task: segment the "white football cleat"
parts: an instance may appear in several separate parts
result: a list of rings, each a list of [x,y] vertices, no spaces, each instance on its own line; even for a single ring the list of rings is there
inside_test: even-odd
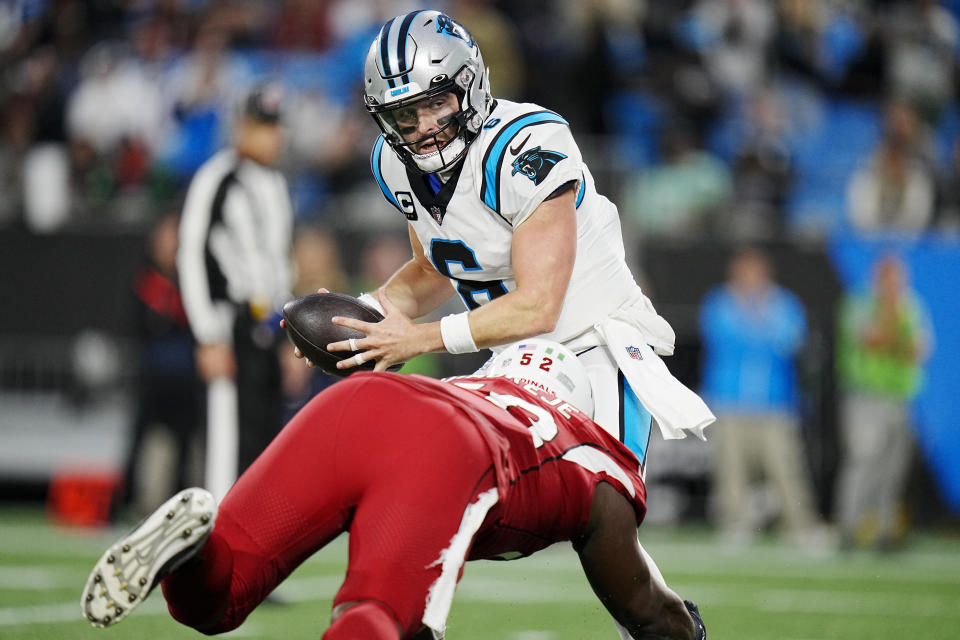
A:
[[[96,564],[87,581],[81,597],[82,614],[96,627],[107,627],[121,620],[143,601],[162,577],[194,556],[203,545],[213,528],[217,509],[216,501],[208,491],[200,488],[190,488],[179,492],[146,518],[130,532],[111,545]]]

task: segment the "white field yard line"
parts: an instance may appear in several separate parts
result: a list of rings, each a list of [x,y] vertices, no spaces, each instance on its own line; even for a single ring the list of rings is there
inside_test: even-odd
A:
[[[112,529],[106,534],[101,530],[90,531],[84,530],[63,530],[47,526],[15,526],[5,525],[0,527],[0,553],[13,556],[22,555],[51,558],[74,557],[95,554],[94,562],[108,545],[126,533],[128,529]]]
[[[699,575],[726,575],[734,573],[746,580],[755,577],[779,578],[858,579],[866,575],[878,580],[917,583],[954,583],[960,586],[960,555],[956,548],[920,548],[892,556],[885,562],[870,552],[817,558],[786,546],[765,545],[736,553],[726,552],[711,542],[671,542],[660,533],[646,541],[641,527],[641,540],[670,581],[670,573],[691,573]],[[23,557],[50,559],[89,557],[92,565],[107,546],[127,531],[127,527],[90,530],[61,529],[48,526],[6,524],[0,527],[0,553],[12,558]],[[511,571],[521,576],[534,570],[538,573],[580,571],[576,556],[568,543],[560,543],[541,552],[532,558],[506,563],[471,563],[470,567],[491,564],[498,566],[497,571]],[[341,536],[314,558],[331,562],[347,558],[346,536]]]
[[[78,580],[78,575],[76,571],[55,567],[19,566],[0,566],[0,590],[33,591],[42,591],[57,588],[67,587],[76,584]]]
[[[784,613],[831,614],[878,617],[919,617],[923,618],[934,616],[960,619],[960,609],[956,608],[955,598],[946,593],[934,595],[903,593],[883,593],[822,589],[749,589],[739,580],[725,584],[713,582],[706,584],[684,581],[669,584],[675,591],[703,605],[745,610]]]
[[[60,623],[73,625],[80,624],[87,624],[82,615],[79,599],[74,603],[6,608],[0,608],[0,629],[4,626],[25,626],[35,624],[55,624]],[[169,616],[166,605],[161,595],[153,596],[138,607],[132,615],[137,617],[148,616]],[[248,621],[239,628],[218,637],[232,638],[253,637],[263,637],[263,629],[254,622]]]
[[[684,542],[667,542],[658,538],[651,541],[644,540],[642,527],[640,541],[657,562],[665,565],[692,566],[707,568],[720,567],[728,571],[732,564],[741,567],[758,567],[775,569],[805,571],[811,567],[841,569],[860,566],[900,573],[905,567],[947,571],[960,571],[960,537],[950,544],[921,544],[898,553],[881,556],[868,550],[845,553],[822,550],[803,551],[787,545],[774,545],[766,544],[735,550],[726,548],[721,544],[708,541]]]
[[[717,567],[727,572],[732,564],[741,567],[779,568],[787,572],[793,570],[807,572],[811,567],[842,569],[862,565],[882,571],[884,566],[893,574],[902,574],[905,566],[960,573],[960,540],[948,543],[928,537],[920,537],[920,543],[901,553],[892,555],[885,563],[870,551],[845,554],[808,553],[789,546],[763,542],[744,550],[729,550],[709,538],[690,540],[674,540],[667,531],[654,528],[648,531],[642,526],[639,532],[640,541],[660,564],[678,567],[694,566],[706,571]],[[88,529],[52,526],[41,522],[18,523],[7,521],[0,525],[0,553],[8,554],[29,553],[42,556],[59,557],[98,552],[131,529],[132,525]],[[559,543],[535,555],[535,559],[548,568],[554,560],[563,568],[570,564],[570,557],[575,558],[569,543]],[[342,549],[346,553],[346,536],[340,536],[321,553]]]
[[[0,608],[0,626],[16,626],[34,624],[43,624],[69,622],[81,624],[85,622],[81,609],[79,592],[75,602],[44,605],[36,605],[17,607]],[[167,610],[162,597],[148,599],[131,615],[150,615],[167,614]]]
[[[921,618],[936,615],[960,620],[960,610],[946,593],[939,597],[891,593],[859,593],[835,590],[743,589],[743,583],[738,580],[729,584],[685,582],[672,585],[675,589],[705,605],[785,613],[835,614],[856,616],[875,615]],[[523,580],[513,580],[483,576],[466,577],[457,590],[456,600],[482,603],[559,604],[570,603],[599,604],[586,586],[575,582],[559,583],[554,579],[539,580],[534,570]],[[78,595],[77,602],[0,608],[0,627],[58,623],[82,623],[82,618]],[[339,587],[343,577],[330,575],[288,579],[277,591],[285,601],[300,602],[330,599]],[[151,598],[139,607],[135,615],[168,615],[165,604],[160,594],[152,594]]]
[[[906,584],[956,584],[960,589],[960,567],[951,569],[957,563],[954,555],[942,554],[942,562],[935,573],[905,571],[904,565],[879,565],[875,563],[849,564],[839,560],[829,565],[811,563],[804,567],[766,567],[753,563],[733,569],[730,564],[706,566],[676,562],[660,563],[669,584],[677,581],[670,574],[709,576],[735,574],[742,584],[755,580],[793,578],[806,581],[811,579],[823,581],[840,580],[863,580],[868,577],[878,583],[887,582]],[[566,574],[586,584],[575,554],[571,550],[565,552],[545,563],[538,557],[508,562],[468,562],[466,576],[483,575],[487,573],[501,581],[523,580],[532,575],[537,576]],[[67,568],[54,562],[48,562],[43,565],[32,564],[0,566],[0,589],[38,590],[68,586],[87,577],[84,572]],[[89,553],[62,554],[74,558],[88,556],[91,567],[102,552],[102,548],[95,548]],[[321,561],[330,561],[329,557],[307,560],[306,567]],[[37,557],[36,553],[24,551],[23,556]],[[346,555],[344,548],[342,558],[345,565]],[[552,554],[551,549],[541,553]]]

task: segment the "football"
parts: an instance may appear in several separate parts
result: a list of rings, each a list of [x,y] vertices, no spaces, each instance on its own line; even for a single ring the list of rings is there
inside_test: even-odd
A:
[[[332,375],[343,377],[360,370],[370,371],[374,369],[376,362],[371,360],[353,368],[341,370],[336,367],[337,362],[354,357],[357,351],[345,351],[331,352],[326,350],[327,344],[352,338],[359,339],[365,337],[363,333],[331,322],[333,316],[349,317],[373,323],[383,320],[382,314],[350,295],[330,292],[310,294],[291,300],[284,305],[282,312],[288,337],[303,354],[318,367]],[[390,367],[391,371],[400,370],[402,363]]]

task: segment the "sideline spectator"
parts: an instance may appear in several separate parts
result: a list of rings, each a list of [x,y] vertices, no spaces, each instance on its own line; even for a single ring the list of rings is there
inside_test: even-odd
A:
[[[183,306],[176,269],[179,216],[172,214],[162,217],[152,228],[148,238],[146,263],[138,272],[134,283],[136,331],[139,347],[136,411],[123,481],[122,505],[139,514],[146,513],[167,495],[195,484],[190,472],[189,453],[200,433],[200,387],[195,377],[194,341]],[[157,459],[167,463],[158,465]]]
[[[955,100],[960,33],[954,16],[935,0],[906,0],[890,4],[882,16],[882,24],[886,64],[886,90],[889,95],[905,100],[915,108],[923,120],[933,125],[937,124]]]
[[[487,52],[486,63],[497,72],[495,83],[500,96],[513,100],[523,98],[524,72],[524,55],[520,45],[520,33],[514,22],[510,20],[489,0],[451,0],[449,10],[452,15],[456,15],[475,37],[481,50]]]
[[[52,231],[68,220],[70,210],[68,159],[64,118],[66,93],[60,82],[61,60],[53,47],[43,46],[34,50],[16,65],[11,65],[8,93],[0,86],[0,187],[4,195],[0,207],[0,224],[11,221],[22,213],[27,224],[33,231]]]
[[[160,158],[167,170],[179,178],[188,178],[221,147],[227,137],[227,124],[230,119],[230,98],[236,95],[236,87],[247,85],[248,73],[240,59],[229,48],[230,31],[215,18],[208,17],[200,21],[196,28],[191,47],[166,73],[164,83],[164,97],[168,102],[167,107],[176,119],[172,134],[165,142]]]
[[[872,290],[866,293],[847,294],[840,309],[837,369],[844,392],[841,427],[843,456],[838,481],[838,520],[845,548],[872,544],[880,550],[891,550],[903,543],[905,533],[901,509],[913,452],[910,404],[921,388],[924,362],[932,346],[932,331],[924,305],[910,289],[906,266],[898,256],[886,255],[876,260],[873,266]],[[869,530],[867,515],[874,515],[874,528]]]
[[[719,212],[730,202],[733,186],[730,171],[724,163],[701,147],[696,139],[696,134],[691,125],[685,122],[675,122],[667,127],[662,136],[664,158],[662,163],[641,172],[627,188],[624,212],[642,234],[651,236],[681,238],[705,234],[717,226]]]
[[[322,286],[334,291],[346,291],[348,287],[348,277],[342,258],[337,237],[332,234],[318,228],[303,228],[296,231],[292,249],[295,272],[293,292],[296,297],[314,293]]]
[[[781,237],[785,231],[785,215],[789,193],[795,170],[793,163],[791,144],[790,118],[781,94],[772,88],[762,88],[748,98],[741,136],[736,142],[732,166],[733,204],[720,216],[719,231],[736,240],[750,242]]]
[[[960,233],[960,136],[958,136],[951,146],[949,156],[940,174],[938,192],[938,204],[935,225],[940,232],[955,234]]]
[[[766,480],[774,485],[779,501],[782,528],[792,543],[805,547],[823,543],[821,524],[815,506],[801,436],[794,361],[805,340],[806,320],[804,308],[793,293],[775,283],[768,259],[757,248],[747,248],[735,254],[730,263],[727,283],[709,293],[701,306],[701,326],[706,354],[702,392],[717,414],[715,482],[717,521],[724,541],[738,547],[750,542],[759,523],[750,517],[751,477],[756,470],[762,471]]]
[[[73,145],[89,145],[98,157],[107,157],[122,154],[126,147],[137,145],[143,147],[142,153],[149,154],[157,145],[163,122],[162,98],[158,88],[132,56],[125,44],[102,43],[95,46],[85,58],[82,65],[83,79],[69,99],[67,107],[67,125]]]
[[[723,91],[730,95],[742,95],[750,93],[769,79],[771,54],[777,27],[777,14],[773,3],[766,0],[699,0],[690,12],[691,29],[699,49],[703,53],[706,67]]]
[[[323,51],[331,46],[333,36],[330,21],[330,11],[329,2],[313,0],[282,0],[276,14],[272,19],[267,44],[273,48],[294,51]]]
[[[847,189],[850,224],[858,232],[893,232],[918,233],[927,229],[933,220],[935,196],[935,178],[929,160],[929,148],[923,124],[918,120],[915,113],[906,103],[892,102],[886,110],[884,134],[866,166],[860,168],[851,176]]]

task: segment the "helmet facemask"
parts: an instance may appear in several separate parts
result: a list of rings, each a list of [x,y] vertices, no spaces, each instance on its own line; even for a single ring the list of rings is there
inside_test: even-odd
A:
[[[385,135],[387,141],[407,165],[420,173],[431,173],[445,170],[456,164],[465,154],[469,141],[476,135],[469,132],[468,124],[475,110],[466,109],[464,103],[465,92],[453,81],[445,81],[436,87],[407,99],[380,106],[367,106],[369,111]],[[432,119],[438,127],[422,136],[417,136],[420,118]]]

